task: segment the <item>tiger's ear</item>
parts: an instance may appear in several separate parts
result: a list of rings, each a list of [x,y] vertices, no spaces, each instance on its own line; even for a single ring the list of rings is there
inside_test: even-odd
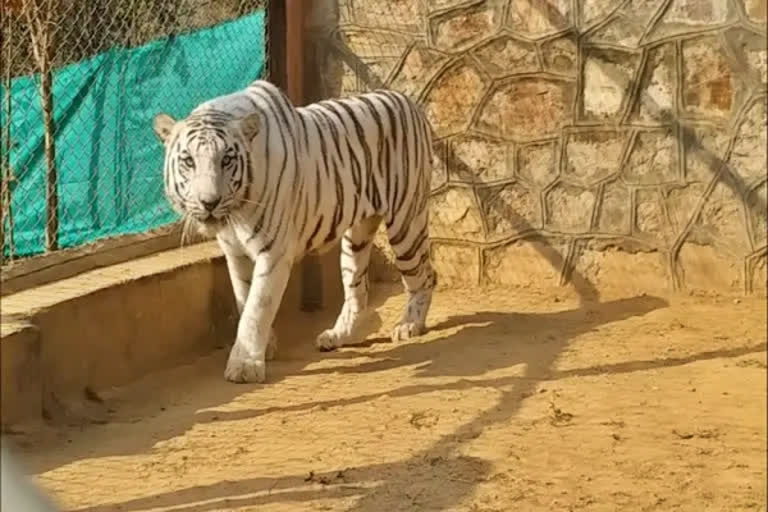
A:
[[[161,142],[165,143],[170,135],[173,127],[177,121],[169,115],[164,113],[160,113],[155,116],[153,126],[155,133]]]
[[[261,130],[261,123],[262,125],[260,114],[254,113],[243,118],[240,122],[240,128],[244,137],[247,141],[251,141]]]

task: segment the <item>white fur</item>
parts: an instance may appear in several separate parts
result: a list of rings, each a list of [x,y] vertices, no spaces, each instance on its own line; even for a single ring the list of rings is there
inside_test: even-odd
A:
[[[183,214],[203,216],[205,202],[220,196],[221,202],[210,214],[219,220],[202,226],[215,232],[226,259],[240,318],[235,341],[224,374],[232,382],[263,382],[266,377],[266,360],[275,355],[276,341],[272,325],[294,263],[309,251],[321,251],[341,238],[341,261],[345,300],[334,326],[320,334],[315,343],[322,351],[337,348],[354,340],[367,306],[369,285],[367,275],[373,236],[380,222],[385,221],[409,297],[403,316],[391,335],[395,341],[422,334],[436,278],[430,262],[427,220],[431,157],[431,130],[420,112],[403,97],[382,92],[325,106],[321,104],[295,110],[273,85],[258,81],[245,90],[203,103],[182,123],[158,115],[154,128],[166,145],[166,191],[172,204]],[[223,125],[228,137],[224,142],[191,133],[198,128],[194,121],[209,115],[232,115]],[[246,186],[234,187],[246,177],[245,170],[226,167],[223,159],[232,143],[246,148],[250,161]],[[181,165],[185,154],[194,166]],[[392,111],[399,117],[396,123],[391,121]]]

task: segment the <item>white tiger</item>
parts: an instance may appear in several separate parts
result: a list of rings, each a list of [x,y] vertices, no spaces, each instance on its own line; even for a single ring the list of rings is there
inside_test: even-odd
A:
[[[402,94],[384,90],[295,108],[278,88],[266,81],[256,81],[244,90],[202,103],[183,120],[177,121],[165,113],[156,115],[153,128],[165,147],[165,192],[174,209],[197,224],[202,232],[216,236],[225,256],[240,316],[236,339],[225,370],[225,378],[234,382],[264,382],[266,374],[264,361],[273,357],[276,341],[272,325],[294,263],[310,251],[321,251],[341,238],[341,269],[345,300],[334,326],[319,335],[315,344],[324,351],[350,343],[367,304],[369,262],[373,237],[382,219],[409,297],[401,319],[391,334],[395,341],[422,334],[437,278],[431,263],[428,229],[428,204],[432,157],[431,126],[415,104]]]

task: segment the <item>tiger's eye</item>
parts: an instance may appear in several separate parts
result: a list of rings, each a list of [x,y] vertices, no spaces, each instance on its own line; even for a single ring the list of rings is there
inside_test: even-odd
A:
[[[232,159],[229,155],[225,155],[222,159],[222,166],[227,166],[231,163]]]
[[[186,156],[182,161],[187,167],[194,168],[195,163],[193,158],[190,156]]]

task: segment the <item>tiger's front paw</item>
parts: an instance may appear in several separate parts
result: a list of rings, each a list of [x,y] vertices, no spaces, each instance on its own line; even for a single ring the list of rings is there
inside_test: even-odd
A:
[[[342,335],[333,329],[324,330],[320,335],[317,336],[315,343],[316,347],[321,351],[331,351],[344,345],[346,337]]]
[[[225,379],[234,383],[263,383],[266,378],[266,366],[264,361],[254,359],[248,360],[230,360],[225,370]]]
[[[233,347],[228,360],[224,374],[225,380],[236,383],[263,383],[266,378],[266,366],[264,358],[255,357],[251,356],[236,343]]]
[[[394,327],[391,336],[392,341],[395,342],[403,341],[422,335],[426,330],[424,325],[413,322],[401,322]]]

